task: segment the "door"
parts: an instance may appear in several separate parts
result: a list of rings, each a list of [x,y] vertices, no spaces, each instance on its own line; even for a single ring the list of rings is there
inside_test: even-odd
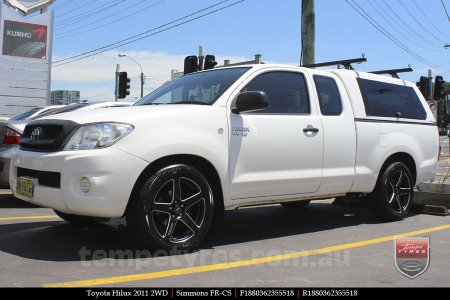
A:
[[[323,134],[321,121],[317,114],[317,109],[315,105],[311,105],[308,88],[305,77],[301,72],[281,71],[272,71],[258,75],[245,86],[241,91],[263,91],[267,94],[269,103],[267,108],[259,111],[239,114],[230,113],[230,158],[230,191],[232,200],[251,198],[257,198],[277,196],[288,197],[297,194],[315,193],[319,188],[322,180]]]

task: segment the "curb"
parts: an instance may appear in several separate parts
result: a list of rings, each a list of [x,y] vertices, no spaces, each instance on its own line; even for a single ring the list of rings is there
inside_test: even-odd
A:
[[[449,208],[450,208],[450,194],[440,193],[415,191],[414,194],[413,200],[413,204],[418,205],[424,205],[443,206]]]

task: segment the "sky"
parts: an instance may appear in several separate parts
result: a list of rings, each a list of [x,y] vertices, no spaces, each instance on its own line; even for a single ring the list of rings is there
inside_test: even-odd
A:
[[[93,101],[114,101],[114,76],[116,64],[120,64],[121,71],[127,71],[131,79],[131,94],[127,101],[137,101],[140,91],[139,66],[127,57],[119,58],[117,54],[126,54],[141,64],[146,78],[144,87],[145,95],[170,79],[171,69],[183,70],[184,56],[198,54],[198,45],[204,45],[206,54],[214,54],[221,65],[226,58],[234,62],[253,59],[254,54],[262,54],[262,61],[295,65],[299,65],[301,44],[300,32],[301,16],[301,0],[146,0],[56,0],[51,7],[55,13],[52,79],[52,90],[61,89],[80,90],[82,99]],[[450,21],[443,6],[450,12],[450,0],[315,0],[316,32],[316,62],[356,58],[364,54],[368,62],[354,66],[362,71],[412,67],[414,72],[401,74],[402,79],[414,81],[427,74],[428,69],[432,69],[433,75],[450,76],[450,48],[444,48],[444,44],[450,44]],[[88,58],[74,61],[65,59],[129,38],[145,31],[152,35],[135,42],[120,46]],[[174,29],[162,26],[170,22]],[[185,24],[179,23],[200,17]],[[199,14],[192,14],[211,6]],[[199,17],[208,11],[212,14]],[[216,12],[211,11],[222,8]]]

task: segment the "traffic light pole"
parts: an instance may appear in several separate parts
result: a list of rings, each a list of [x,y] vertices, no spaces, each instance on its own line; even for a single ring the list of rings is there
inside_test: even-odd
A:
[[[115,102],[119,101],[118,100],[119,88],[119,80],[118,76],[119,76],[120,65],[118,64],[116,65],[115,80]]]
[[[141,100],[144,96],[144,73],[141,72]]]
[[[141,98],[143,98],[144,94],[143,96],[144,79],[143,69],[141,64],[131,57],[125,54],[118,54],[119,57],[128,57],[130,59],[139,66],[141,73],[140,80],[141,78]]]
[[[428,101],[433,101],[432,88],[432,71],[430,68],[428,71],[428,80],[429,88]]]

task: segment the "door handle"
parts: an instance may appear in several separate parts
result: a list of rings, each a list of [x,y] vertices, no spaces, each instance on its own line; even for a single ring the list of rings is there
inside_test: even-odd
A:
[[[318,133],[319,131],[319,129],[317,128],[315,128],[311,126],[311,127],[304,128],[303,131],[305,133],[311,132],[314,133]]]

